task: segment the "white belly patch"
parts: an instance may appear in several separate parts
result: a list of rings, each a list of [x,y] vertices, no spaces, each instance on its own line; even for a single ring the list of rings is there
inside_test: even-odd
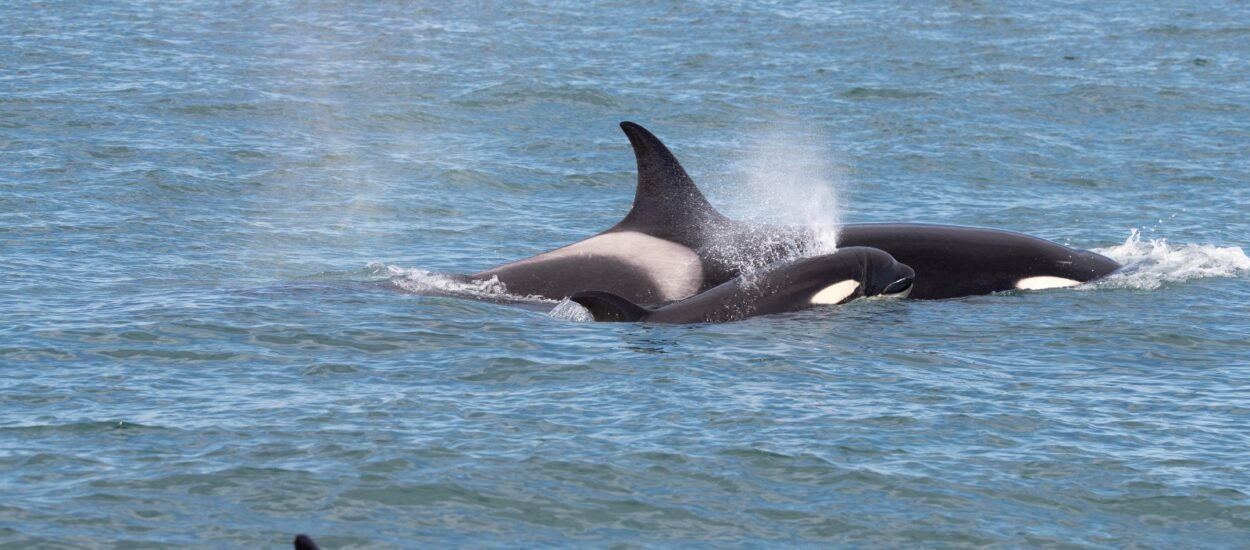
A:
[[[1075,286],[1081,284],[1079,281],[1059,277],[1047,276],[1039,276],[1035,277],[1030,277],[1019,280],[1016,285],[1016,289],[1027,290],[1040,290]]]

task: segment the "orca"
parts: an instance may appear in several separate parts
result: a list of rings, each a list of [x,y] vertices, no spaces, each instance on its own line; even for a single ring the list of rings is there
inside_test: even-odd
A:
[[[1009,231],[971,227],[925,224],[866,223],[842,225],[837,237],[838,246],[872,246],[887,251],[899,261],[913,267],[919,273],[910,297],[914,299],[945,299],[1013,290],[1037,290],[1073,286],[1101,278],[1119,269],[1120,265],[1111,259],[1093,252],[1071,248],[1036,237]]]
[[[561,248],[463,277],[476,280],[498,279],[511,295],[559,300],[592,288],[632,302],[654,304],[683,299],[721,284],[741,274],[745,267],[767,265],[792,256],[811,235],[804,228],[750,223],[730,219],[714,209],[672,153],[658,138],[638,124],[623,121],[620,125],[634,149],[638,171],[636,192],[631,210],[620,222],[601,233]],[[913,223],[871,223],[841,225],[837,240],[839,246],[878,248],[917,272],[910,299],[943,299],[1012,290],[1031,290],[1072,286],[1104,277],[1121,267],[1113,259],[1019,233],[994,229]]]
[[[305,534],[297,534],[293,542],[295,550],[320,550],[320,548],[311,537]]]
[[[654,308],[643,307],[614,294],[600,291],[577,292],[570,299],[586,308],[597,321],[647,322],[677,324],[730,322],[754,316],[797,311],[820,305],[842,304],[860,297],[883,296],[905,296],[912,286],[916,273],[908,266],[900,263],[884,251],[866,247],[849,247],[830,254],[784,261],[755,272],[745,274],[689,298]]]
[[[628,121],[620,123],[634,150],[637,167],[637,185],[632,208],[619,223],[589,238],[545,253],[466,276],[474,280],[498,279],[510,294],[560,300],[578,291],[590,289],[604,290],[634,302],[657,303],[683,299],[731,279],[741,271],[743,257],[762,266],[782,258],[786,251],[784,242],[767,242],[753,225],[732,221],[714,209],[667,147],[644,127]]]

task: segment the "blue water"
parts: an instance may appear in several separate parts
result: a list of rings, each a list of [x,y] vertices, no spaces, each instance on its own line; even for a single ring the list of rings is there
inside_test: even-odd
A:
[[[1242,2],[944,2],[929,6],[758,2],[376,3],[16,2],[0,4],[0,547],[285,547],[295,532],[310,532],[327,548],[535,546],[936,546],[1243,547],[1250,538],[1250,279],[1250,9]],[[472,272],[581,239],[614,223],[630,206],[635,165],[618,121],[640,121],[667,142],[719,208],[736,216],[814,221],[925,221],[1012,229],[1108,254],[1129,266],[1110,280],[1077,288],[929,302],[874,301],[721,325],[662,326],[576,322],[548,310],[428,294],[443,281],[427,272]]]

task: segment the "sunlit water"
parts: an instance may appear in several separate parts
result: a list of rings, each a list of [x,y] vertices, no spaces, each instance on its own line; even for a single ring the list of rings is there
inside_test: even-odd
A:
[[[1242,3],[948,3],[930,7],[632,3],[213,3],[11,2],[0,5],[0,499],[0,547],[281,547],[302,530],[329,548],[448,546],[971,546],[1236,547],[1250,536],[1250,216],[1250,10]],[[1121,275],[1084,287],[930,302],[874,301],[721,325],[668,326],[584,323],[572,304],[508,304],[490,282],[467,289],[432,273],[472,272],[569,243],[612,225],[630,205],[635,170],[619,120],[642,122],[668,143],[718,207],[737,217],[792,218],[825,230],[836,221],[917,221],[1003,227],[1102,252],[1130,265]],[[489,301],[447,297],[467,291]]]

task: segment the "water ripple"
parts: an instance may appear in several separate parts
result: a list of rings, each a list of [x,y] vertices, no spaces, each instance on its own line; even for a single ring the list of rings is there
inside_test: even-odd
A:
[[[1071,5],[964,3],[917,8],[826,3],[509,5],[170,4],[162,3],[0,4],[0,129],[0,492],[0,547],[287,547],[294,532],[312,532],[325,548],[443,546],[943,546],[1242,547],[1250,530],[1250,503],[1245,486],[1250,343],[1246,174],[1248,30],[1237,2]],[[492,282],[466,284],[451,274],[470,273],[577,240],[611,225],[630,207],[635,163],[618,121],[640,120],[668,143],[713,202],[727,212],[826,226],[841,222],[905,220],[1002,227],[1105,253],[1127,265],[1118,275],[1080,288],[928,302],[865,302],[722,325],[674,326],[587,323],[568,303],[518,301]]]

